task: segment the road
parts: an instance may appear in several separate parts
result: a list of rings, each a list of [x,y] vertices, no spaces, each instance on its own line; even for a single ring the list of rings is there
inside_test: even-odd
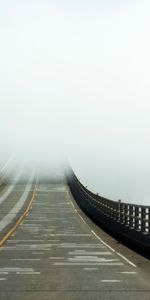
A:
[[[0,299],[5,300],[49,300],[47,299],[75,300],[79,299],[86,300],[97,300],[101,299],[110,300],[123,299],[150,300],[150,284],[148,274],[150,275],[150,264],[148,260],[139,256],[135,255],[131,261],[132,256],[130,250],[125,250],[121,252],[113,248],[111,242],[108,245],[107,235],[90,222],[77,206],[64,179],[54,183],[50,178],[44,182],[41,180],[36,188],[32,205],[29,198],[32,198],[33,186],[28,186],[29,191],[27,203],[30,204],[30,211],[24,214],[25,207],[17,213],[18,218],[23,217],[11,235],[4,244],[0,251]],[[13,199],[20,201],[21,195],[27,186],[16,184],[13,190]],[[9,200],[3,212],[2,220],[4,217],[4,213],[11,211],[13,204]],[[144,262],[147,268],[146,274],[142,268]],[[139,265],[135,262],[138,257],[139,261]],[[3,238],[7,234],[5,230]]]

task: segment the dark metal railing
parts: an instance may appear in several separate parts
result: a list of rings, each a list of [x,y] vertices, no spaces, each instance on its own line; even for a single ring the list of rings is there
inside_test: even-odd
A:
[[[87,212],[89,216],[92,215],[92,218],[106,226],[110,230],[125,236],[137,241],[141,239],[142,247],[146,244],[150,252],[150,206],[139,205],[121,202],[121,199],[117,202],[100,196],[92,192],[85,187],[79,180],[72,170],[70,173],[70,177],[68,177],[68,182],[71,190],[74,196],[78,201],[81,207]]]
[[[110,218],[119,223],[123,224],[128,227],[144,234],[150,235],[150,206],[139,205],[127,203],[124,203],[119,200],[118,202],[116,201],[110,200],[93,193],[83,186],[74,174],[77,183],[83,191],[85,193],[86,193],[89,198],[92,205],[93,205],[105,215]]]

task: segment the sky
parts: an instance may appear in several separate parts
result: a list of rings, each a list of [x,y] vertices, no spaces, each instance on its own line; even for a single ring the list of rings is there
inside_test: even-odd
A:
[[[62,153],[67,156],[73,168],[84,184],[94,191],[111,199],[150,205],[150,145],[149,141],[150,131],[150,90],[149,86],[150,76],[150,2],[146,0],[141,1],[137,0],[124,1],[114,0],[93,0],[83,1],[51,0],[35,1],[11,0],[4,1],[0,0],[0,111],[1,165],[15,149],[20,152],[24,158],[31,160],[35,155],[42,164],[50,166],[54,162],[61,161]]]

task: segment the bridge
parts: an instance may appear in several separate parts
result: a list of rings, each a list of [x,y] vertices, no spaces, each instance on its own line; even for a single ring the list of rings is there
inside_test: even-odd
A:
[[[10,162],[0,171],[0,290],[0,299],[5,300],[41,300],[54,299],[75,300],[79,299],[94,300],[104,299],[109,300],[123,299],[150,300],[150,263],[149,259],[150,249],[150,207],[140,206],[111,201],[94,194],[83,185],[71,169],[66,173],[61,173],[51,176],[47,173],[41,175],[34,171],[27,176],[27,171],[25,167],[12,178],[12,167]]]

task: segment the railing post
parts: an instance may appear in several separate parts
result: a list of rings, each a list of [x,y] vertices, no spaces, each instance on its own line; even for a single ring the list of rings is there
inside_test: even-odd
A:
[[[132,228],[133,228],[133,205],[129,205],[129,227]]]
[[[114,201],[113,206],[113,219],[116,220],[116,203]]]
[[[118,200],[117,207],[117,222],[120,222],[121,218],[121,200]]]
[[[141,207],[141,231],[142,233],[146,233],[146,208],[145,207]]]
[[[127,204],[125,204],[125,225],[128,226],[129,226],[129,205]]]
[[[138,231],[139,231],[139,207],[137,206],[135,206],[135,230]]]
[[[125,207],[124,203],[121,203],[120,201],[120,223],[123,224],[124,224],[125,220]]]

